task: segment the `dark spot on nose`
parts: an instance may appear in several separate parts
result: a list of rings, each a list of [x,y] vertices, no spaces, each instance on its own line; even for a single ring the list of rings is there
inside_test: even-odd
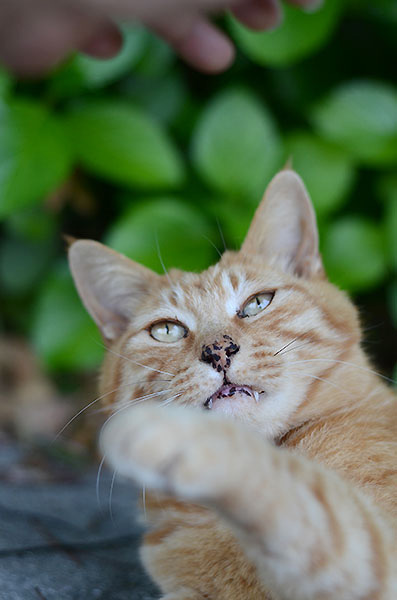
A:
[[[213,343],[202,347],[201,360],[204,362],[208,363],[219,372],[224,371],[230,367],[231,363],[231,357],[239,351],[240,347],[234,342],[230,336],[224,334],[222,343],[217,340]]]
[[[234,343],[232,343],[227,347],[225,349],[226,356],[230,357],[231,356],[235,354],[239,351],[239,346]]]

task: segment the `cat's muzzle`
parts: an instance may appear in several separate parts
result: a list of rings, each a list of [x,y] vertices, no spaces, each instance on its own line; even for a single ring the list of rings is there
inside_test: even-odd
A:
[[[230,398],[237,394],[243,394],[252,397],[257,404],[259,401],[259,394],[263,392],[254,391],[249,385],[236,385],[232,383],[228,383],[223,385],[213,394],[204,402],[204,407],[208,409],[212,409],[214,402],[219,399],[226,398]]]

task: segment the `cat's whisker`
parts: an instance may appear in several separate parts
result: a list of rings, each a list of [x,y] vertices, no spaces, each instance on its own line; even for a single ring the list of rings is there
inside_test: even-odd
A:
[[[165,390],[160,391],[162,392],[157,392],[150,395],[141,397],[136,399],[132,399],[123,403],[123,404],[117,407],[119,409],[126,408],[129,406],[133,406],[141,401],[145,400],[151,397],[153,397],[153,398],[168,392],[171,390],[169,389]],[[178,394],[178,395],[182,395],[182,393],[186,390],[181,390]]]
[[[141,363],[114,351],[108,347],[107,351],[114,355],[119,357],[125,360],[141,367],[152,371],[171,376],[175,376],[175,374],[157,369]]]
[[[146,396],[138,399],[132,400],[131,403],[127,404],[124,406],[120,408],[110,415],[103,425],[102,428],[106,426],[108,422],[121,412],[127,409],[143,402],[147,400]],[[173,396],[169,399],[169,400],[179,396],[182,395],[183,391]]]
[[[224,235],[221,227],[220,222],[218,218],[216,218],[216,221],[220,236],[224,247],[224,251],[226,252],[227,250],[227,248]]]
[[[275,353],[273,356],[277,356],[278,354],[287,353],[283,351],[285,350],[295,342],[305,336],[309,334],[313,331],[313,329],[309,329],[309,330],[299,335],[298,335],[292,340],[286,344],[281,348],[277,351]],[[308,344],[312,342],[309,340],[300,346],[292,348],[291,350],[294,350],[298,348]]]
[[[159,243],[157,232],[155,234],[156,247],[159,260],[165,275],[172,289],[174,285],[165,266],[162,256]]]
[[[345,390],[345,389],[338,385],[328,379],[323,378],[319,376],[314,375],[307,373],[299,373],[300,376],[304,376],[309,377],[313,379],[321,381],[328,384],[342,392],[343,394],[347,394],[351,396],[352,395]]]
[[[102,459],[99,465],[97,473],[96,484],[96,495],[98,506],[102,512],[102,509],[100,499],[100,495],[99,490],[101,473],[103,468],[104,463],[106,459],[106,453]],[[110,415],[102,427],[105,427],[108,422],[114,417],[121,412],[129,407],[140,403],[148,399],[145,396],[135,400],[132,403],[127,405],[120,408],[115,412]],[[110,491],[109,506],[110,511],[111,509],[111,500],[113,492],[114,483],[114,479],[116,476],[117,471],[115,471],[112,479]],[[183,391],[171,397],[169,400],[172,400],[181,395],[182,395]]]
[[[109,492],[109,504],[108,502],[109,510],[109,515],[112,522],[113,524],[114,522],[112,505],[113,495],[113,493],[115,481],[117,474],[117,470],[115,469],[112,476]]]
[[[362,331],[363,333],[374,330],[375,329],[380,327],[381,326],[385,325],[385,321],[382,321],[382,322],[363,328]]]
[[[135,383],[127,383],[129,384],[124,384],[117,387],[99,396],[77,412],[61,429],[56,435],[53,439],[51,443],[53,444],[62,434],[72,422],[76,419],[83,413],[96,403],[107,396],[120,390],[120,389],[136,385]],[[164,393],[167,391],[169,390],[165,390]]]
[[[129,407],[127,406],[132,406],[136,403],[140,403],[137,401],[141,401],[146,400],[152,397],[156,397],[170,391],[170,389],[166,389],[168,390],[163,390],[158,392],[137,398],[126,401],[123,402],[122,405],[118,406],[119,409],[123,409]],[[99,409],[94,412],[94,414],[97,414],[109,412],[109,407],[104,407],[100,409]],[[182,390],[181,394],[182,394],[184,390]]]
[[[222,258],[222,254],[215,244],[214,244],[210,238],[203,234],[201,234],[201,238],[202,237],[207,241],[210,243],[210,244],[216,251],[220,257],[221,258]]]
[[[145,396],[141,396],[138,398],[134,398],[131,400],[126,400],[115,405],[113,405],[119,409],[128,408],[128,406],[132,406],[142,401],[147,400],[150,398],[155,398],[163,394],[166,394],[170,390],[163,390],[160,392],[156,392],[152,394],[148,394]],[[108,413],[110,409],[109,405],[102,408],[98,408],[93,414],[97,414]]]
[[[162,407],[166,406],[172,402],[178,397],[181,396],[183,392],[180,393],[160,403],[160,407]]]
[[[308,345],[312,343],[311,339],[310,341],[309,339],[308,341],[304,343],[299,345],[300,346],[295,346],[284,351],[279,354],[282,355],[283,355],[289,352],[297,350]]]
[[[106,459],[106,453],[102,459],[99,465],[97,474],[96,483],[96,492],[97,502],[100,509],[102,511],[100,499],[99,489],[101,472],[102,472],[103,465]],[[103,425],[102,429],[117,415],[131,406],[132,405],[128,405],[121,408],[115,412],[110,415]],[[110,491],[111,491],[109,501],[109,509],[111,509],[111,497],[113,492],[114,480],[116,475],[116,471],[115,471],[112,479]],[[138,401],[135,401],[133,405],[138,404],[141,402],[146,400],[146,398],[142,398]],[[184,393],[182,392],[173,396],[168,400],[172,400]]]
[[[163,374],[168,375],[172,378],[176,375],[175,374],[157,369],[154,368],[147,365],[145,365],[117,352],[106,346],[102,343],[96,340],[94,340],[96,344],[100,346],[106,351],[127,361],[142,367],[143,368]]]
[[[396,384],[396,381],[373,370],[366,367],[363,367],[347,361],[343,361],[336,359],[318,358],[313,359],[309,359],[294,361],[287,363],[290,365],[307,363],[314,362],[331,362],[348,366],[353,367],[357,369],[377,376],[391,383]]]
[[[273,354],[273,356],[277,356],[279,354],[283,352],[283,350],[284,350],[290,346],[302,336],[298,336],[291,341],[286,344],[281,348]]]
[[[171,390],[169,389],[164,389],[166,390],[162,390],[148,394],[147,395],[132,399],[123,401],[116,405],[117,408],[121,408],[126,407],[135,403],[136,401],[146,399],[152,398],[165,394]]]
[[[96,481],[96,497],[98,506],[101,512],[103,512],[102,509],[100,498],[100,479],[103,466],[106,459],[106,455],[104,455],[98,467]]]

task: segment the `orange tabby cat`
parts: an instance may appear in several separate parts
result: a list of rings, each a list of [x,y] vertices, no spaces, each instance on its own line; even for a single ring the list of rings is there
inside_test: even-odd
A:
[[[101,392],[112,414],[101,435],[104,454],[116,470],[155,491],[146,498],[146,510],[151,525],[142,549],[143,563],[164,594],[162,600],[397,600],[397,403],[391,392],[371,369],[360,345],[361,336],[357,313],[347,296],[327,281],[320,258],[314,212],[302,181],[293,171],[285,170],[272,179],[240,252],[225,252],[219,263],[199,275],[173,270],[162,277],[93,241],[76,241],[70,248],[71,269],[82,300],[101,330],[109,348],[102,373]]]

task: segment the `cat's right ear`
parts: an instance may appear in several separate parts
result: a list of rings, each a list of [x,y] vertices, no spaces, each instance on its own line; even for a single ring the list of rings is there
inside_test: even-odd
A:
[[[68,251],[69,262],[72,275],[79,294],[84,305],[100,329],[105,340],[111,342],[118,338],[125,330],[143,296],[154,283],[159,276],[150,270],[103,245],[98,242],[90,240],[79,240],[72,243]]]
[[[242,254],[257,255],[270,265],[274,265],[280,267],[287,272],[306,278],[324,275],[318,244],[318,233],[314,210],[308,193],[302,180],[297,173],[288,168],[278,173],[269,184],[264,197],[257,210],[241,250]]]

